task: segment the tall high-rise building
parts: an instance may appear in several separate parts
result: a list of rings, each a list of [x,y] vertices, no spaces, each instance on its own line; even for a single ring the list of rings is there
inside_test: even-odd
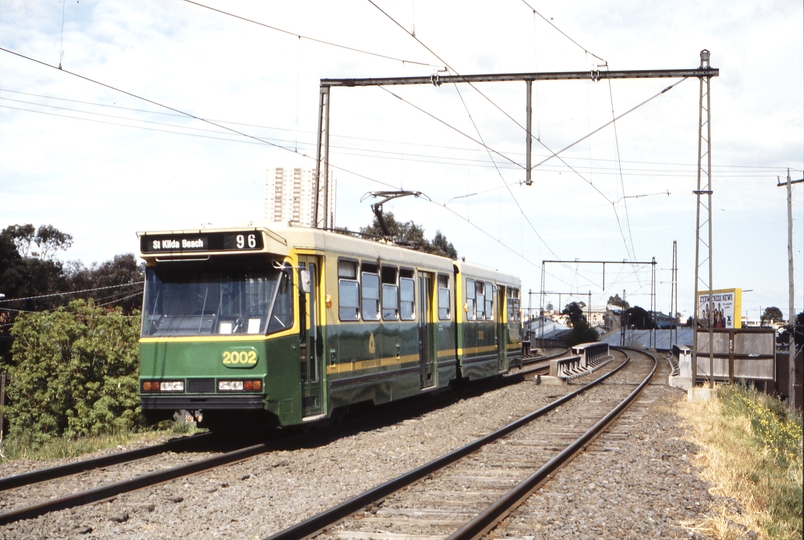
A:
[[[275,222],[292,223],[307,227],[314,227],[315,183],[315,169],[289,168],[276,167],[266,169],[264,193],[264,219],[269,222]],[[328,189],[329,195],[326,199],[328,204],[327,215],[330,228],[335,222],[335,180],[330,172]],[[323,191],[319,196],[319,222],[323,221],[324,195]]]

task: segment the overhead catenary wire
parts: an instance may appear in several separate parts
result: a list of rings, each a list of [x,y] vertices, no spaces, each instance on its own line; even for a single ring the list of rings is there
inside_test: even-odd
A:
[[[8,298],[0,299],[0,304],[5,303],[33,300],[80,294],[126,287],[137,286],[141,286],[145,283],[143,281],[99,287],[88,289],[70,291],[66,291],[55,293],[51,293],[44,295],[14,298]]]
[[[100,121],[77,116],[56,114],[31,109],[0,104],[0,108],[53,116],[75,120],[95,122],[111,125],[178,135],[184,135],[245,144],[265,144],[265,140],[291,146],[295,141],[288,139],[261,137],[257,140],[245,140],[241,137],[235,138],[217,137],[183,132],[178,129],[224,135],[227,131],[145,120],[29,101],[0,97],[0,102],[6,101],[91,115],[172,127],[177,130],[163,130],[121,123]],[[591,161],[599,163],[616,163],[615,169],[598,166],[575,166],[578,170],[593,171],[597,174],[619,174],[618,169],[625,175],[674,176],[685,177],[695,173],[696,163],[675,163],[656,161],[616,160],[595,158]],[[803,171],[783,166],[735,165],[713,164],[713,173],[720,178],[775,178],[789,170],[800,175]],[[16,91],[0,87],[0,92],[5,92],[99,107],[117,109],[178,118],[187,118],[181,114],[113,105]],[[423,162],[432,163],[434,159],[443,159],[450,163],[462,162],[470,166],[494,167],[487,160],[460,158],[405,152],[406,158],[429,158]],[[310,142],[299,144],[313,148],[315,133],[286,128],[218,119],[210,119],[224,125],[233,125],[270,130],[303,133],[310,136]],[[416,142],[405,142],[407,146],[451,151],[488,153],[485,149],[420,143]],[[355,150],[354,155],[386,154],[390,156],[399,156],[399,152],[333,144],[332,148],[340,150]],[[351,140],[392,145],[398,145],[399,141],[376,138],[332,134],[333,139]],[[557,152],[561,154],[612,123],[608,122]],[[553,156],[549,155],[532,167],[547,169]],[[618,164],[647,165],[652,168],[641,168],[622,169]],[[521,169],[521,164],[497,163],[497,167]],[[521,151],[513,150],[504,154],[518,158],[524,155]],[[565,161],[581,160],[588,163],[589,158],[565,156]],[[627,114],[630,110],[616,117],[620,119]],[[627,196],[631,198],[640,196]]]
[[[685,80],[682,79],[671,85],[610,121],[579,140],[572,143],[557,153],[553,152],[551,156],[542,161],[542,164],[553,158],[557,158],[585,181],[601,196],[611,205],[627,252],[632,260],[636,258],[633,247],[633,239],[631,239],[631,248],[628,247],[628,241],[622,227],[615,203],[592,182],[576,169],[568,164],[559,154],[576,145],[607,126],[612,124],[618,119],[645,105],[660,95],[665,93]],[[404,98],[382,86],[378,87],[433,119],[453,130],[484,148],[488,153],[492,152],[512,163],[521,167],[518,162],[486,145],[481,136],[479,140],[467,134],[431,113],[412,103]],[[540,235],[522,208],[517,199],[510,190],[509,184],[503,181],[503,188],[508,189],[512,199],[539,240],[550,252],[555,258],[560,259]],[[620,178],[622,178],[621,164],[618,158],[619,170]],[[499,169],[492,157],[492,162],[499,175]],[[630,222],[627,227],[630,237]],[[476,125],[472,119],[473,124],[478,132]],[[465,103],[461,95],[461,101]],[[471,120],[471,114],[467,111]]]
[[[481,140],[483,145],[489,153],[489,156],[493,163],[500,179],[503,185],[508,191],[519,211],[539,240],[553,256],[558,257],[553,250],[539,233],[536,228],[528,217],[521,205],[518,199],[512,192],[510,187],[505,181],[491,154],[491,151],[485,143],[469,111],[456,83],[455,88],[467,113]]]
[[[625,197],[622,199],[625,215],[626,225],[628,240],[623,232],[619,216],[616,210],[616,203],[612,201],[612,206],[614,210],[620,232],[623,239],[626,251],[633,260],[638,260],[634,244],[627,204]],[[612,123],[617,159],[619,178],[623,196],[625,196],[626,191],[622,169],[620,149],[617,127],[614,105],[614,101],[611,80],[608,80],[609,95],[611,105]],[[629,240],[630,242],[630,250],[629,247]]]
[[[581,45],[567,34],[559,28],[550,20],[539,12],[529,4],[526,0],[521,1],[532,11],[534,15],[538,15],[543,20],[571,42],[580,48],[586,53],[596,58],[601,61],[604,65],[608,65],[608,62],[599,56],[593,53]]]
[[[243,133],[218,123],[207,120],[197,116],[132,93],[70,71],[59,68],[45,62],[2,47],[0,47],[0,50],[42,65],[48,67],[53,68],[91,83],[99,85],[149,103],[195,119],[249,138],[255,140],[264,142],[270,145],[290,152],[297,153],[292,149],[265,141],[257,137]],[[396,188],[396,186],[338,167],[336,167],[330,164],[331,167],[346,173],[390,187]]]
[[[232,129],[214,122],[210,122],[194,115],[189,114],[174,108],[168,107],[154,101],[143,98],[132,93],[120,90],[120,91],[137,99],[141,99],[159,107],[164,107],[177,113],[183,116],[188,116],[195,119],[206,122],[237,134],[243,135],[261,143],[268,144],[273,144],[260,138],[244,134],[237,130]],[[346,170],[342,168],[333,166],[333,168],[365,179],[369,181],[376,182],[389,187],[397,187],[390,184],[379,181],[375,179]],[[80,75],[62,69],[60,70],[91,82],[96,83],[114,90],[118,89]],[[0,49],[23,58],[28,59],[55,69],[55,66],[27,57],[4,48],[0,47]],[[291,152],[294,150],[278,145],[272,145]]]
[[[620,230],[621,235],[625,244],[627,253],[629,252],[627,241],[620,225],[616,209],[610,198],[605,195],[602,191],[589,180],[567,163],[541,140],[537,138],[537,142],[572,171],[587,182],[590,186],[612,205]],[[441,57],[414,34],[409,31],[402,25],[381,8],[372,0],[367,1],[389,19],[397,26],[410,36],[432,54],[447,67],[447,68],[461,78],[460,73],[451,67],[449,63]],[[512,117],[497,104],[482,92],[471,82],[466,81],[474,90],[490,103],[505,116],[521,129],[527,133],[527,130],[516,120]],[[538,237],[546,247],[546,244],[539,234]],[[532,139],[532,134],[528,135]]]
[[[171,111],[196,120],[225,130],[255,141],[286,151],[296,154],[308,159],[315,159],[305,154],[302,154],[289,147],[273,143],[269,141],[229,127],[224,125],[158,102],[85,76],[62,68],[6,48],[0,46],[0,51],[6,52],[13,55],[62,72],[91,83],[96,84],[111,90]],[[367,176],[330,164],[331,168],[389,187],[395,188],[395,186]]]
[[[286,34],[297,38],[300,40],[305,40],[320,44],[343,49],[353,52],[364,54],[398,62],[423,66],[428,67],[441,68],[442,66],[428,63],[404,59],[356,48],[305,36],[251,19],[229,12],[190,0],[184,0],[186,3],[210,10],[214,12],[267,28],[277,32]]]

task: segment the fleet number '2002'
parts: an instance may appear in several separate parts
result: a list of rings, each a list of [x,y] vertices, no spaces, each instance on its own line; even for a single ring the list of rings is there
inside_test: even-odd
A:
[[[224,351],[222,355],[222,362],[225,366],[232,367],[250,367],[256,365],[258,358],[256,350],[252,349],[241,349],[235,350]]]

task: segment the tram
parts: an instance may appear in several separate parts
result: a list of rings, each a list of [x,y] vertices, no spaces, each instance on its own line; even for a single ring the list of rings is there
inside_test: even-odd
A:
[[[273,225],[226,229],[210,229],[138,233],[141,257],[147,262],[139,349],[140,361],[139,388],[143,413],[151,423],[173,417],[175,411],[189,411],[201,424],[215,428],[248,422],[285,427],[321,421],[343,413],[351,405],[364,402],[380,404],[449,386],[457,381],[482,379],[502,374],[522,363],[521,340],[520,279],[473,264],[319,229]]]

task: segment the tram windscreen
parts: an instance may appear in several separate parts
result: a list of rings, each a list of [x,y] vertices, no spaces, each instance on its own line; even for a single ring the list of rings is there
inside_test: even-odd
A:
[[[245,334],[261,335],[280,331],[293,325],[292,300],[289,272],[271,268],[254,269],[197,267],[191,268],[180,264],[146,267],[146,280],[142,327],[142,336],[169,336]]]

